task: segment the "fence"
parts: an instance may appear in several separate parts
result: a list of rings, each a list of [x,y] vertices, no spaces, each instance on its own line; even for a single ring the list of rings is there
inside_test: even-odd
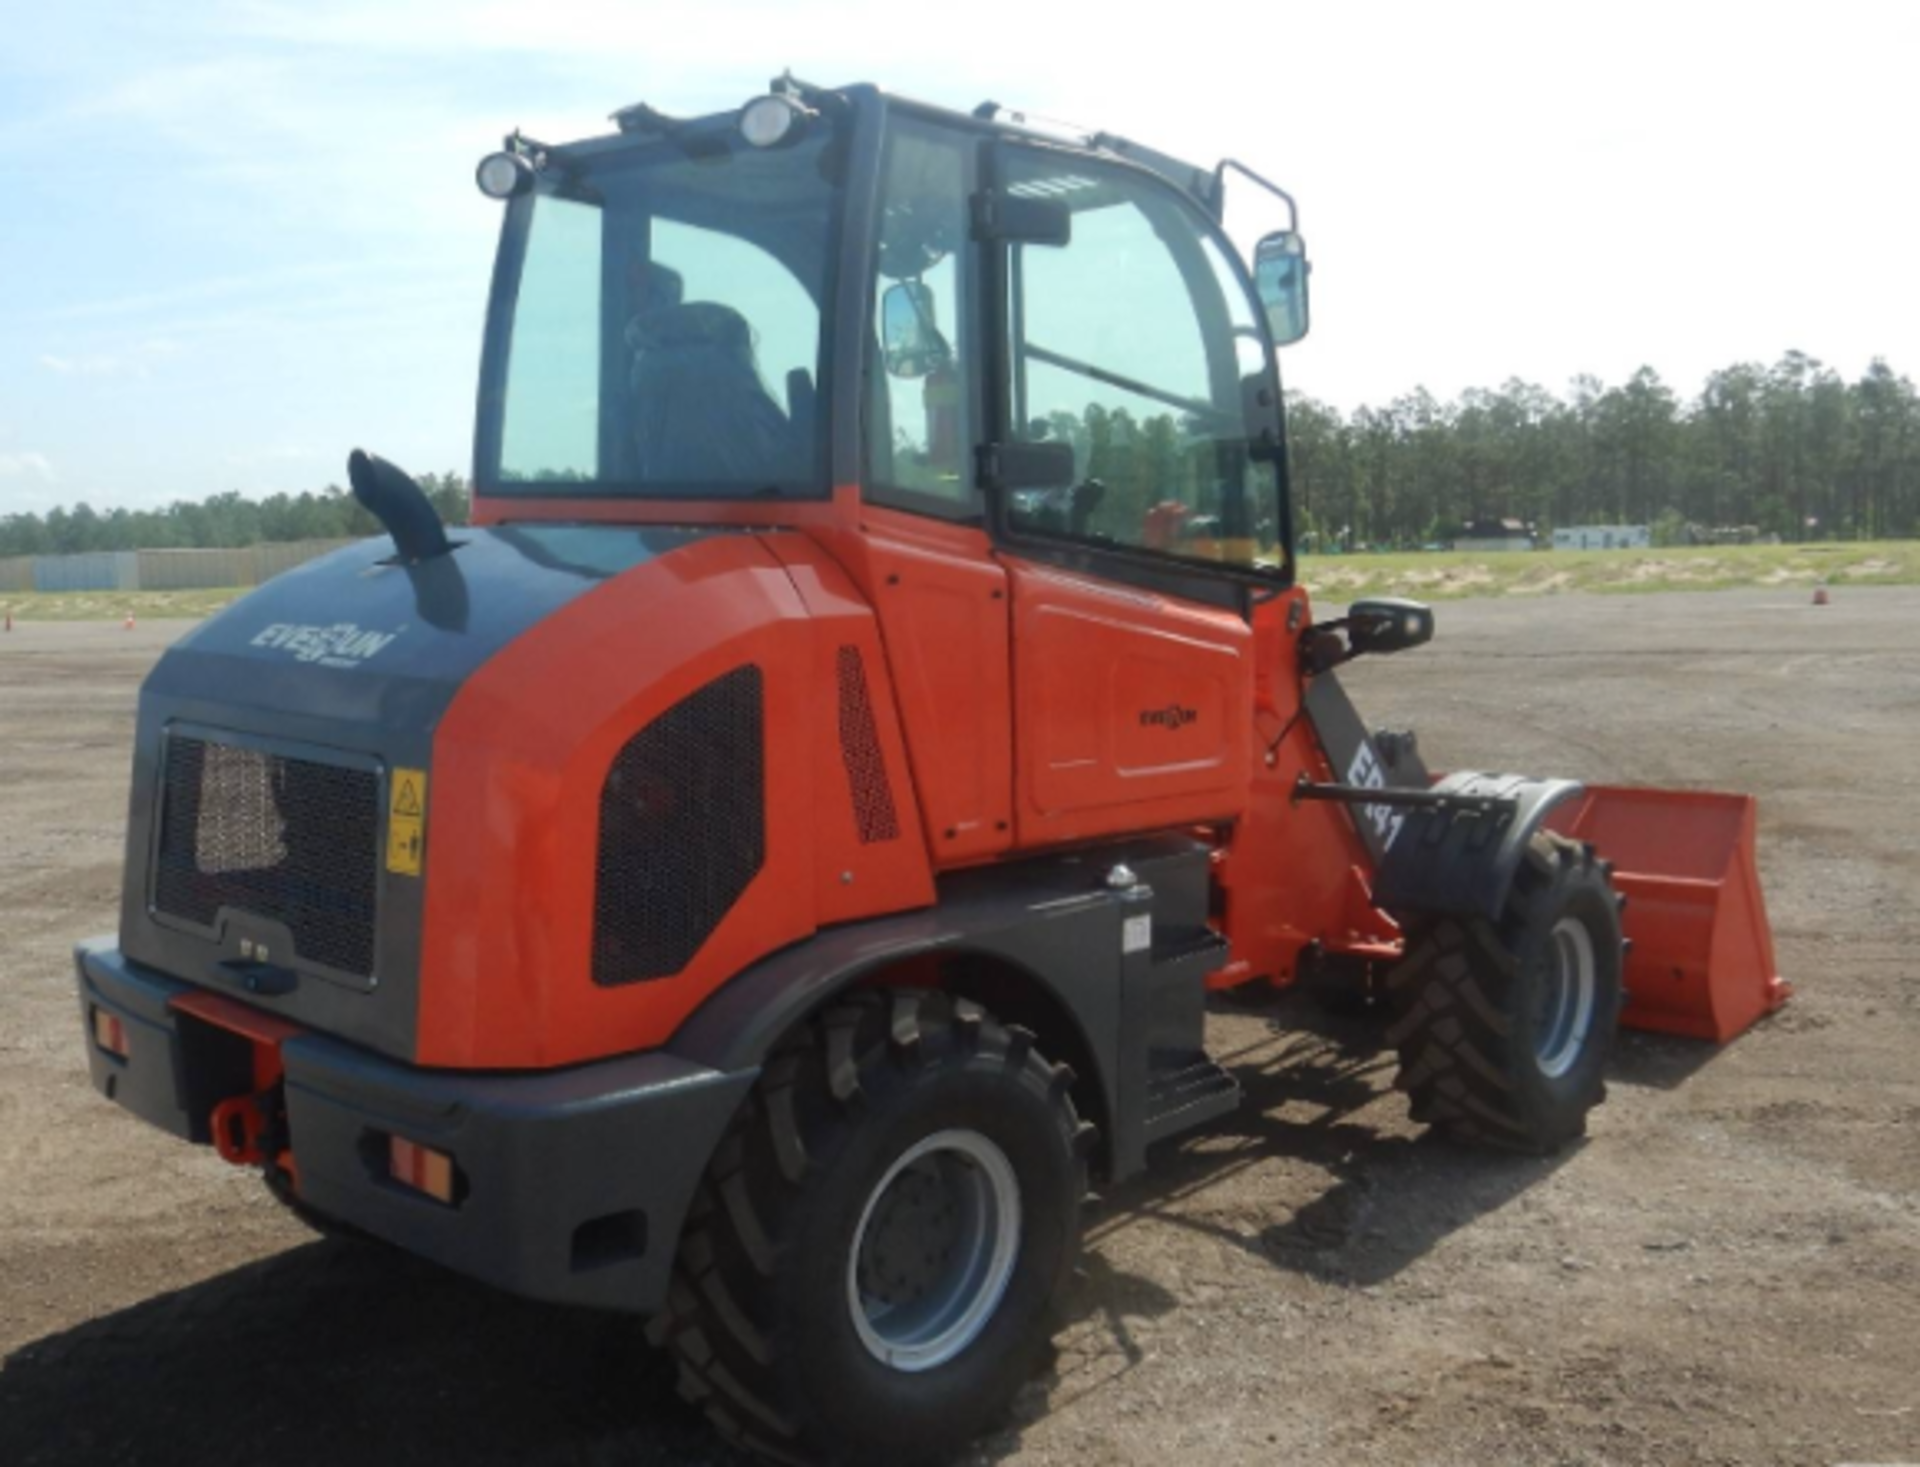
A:
[[[0,558],[0,592],[95,592],[162,591],[250,587],[353,541],[349,540],[316,540],[233,548],[149,550]]]
[[[33,563],[33,590],[44,592],[124,591],[137,589],[137,552],[96,552],[59,556],[35,557]]]

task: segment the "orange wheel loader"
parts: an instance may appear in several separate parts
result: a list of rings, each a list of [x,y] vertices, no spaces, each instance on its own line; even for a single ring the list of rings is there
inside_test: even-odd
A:
[[[1202,169],[1115,136],[1039,130],[989,104],[970,114],[785,78],[735,112],[683,119],[637,104],[609,135],[556,146],[515,134],[476,173],[504,214],[478,381],[472,526],[450,533],[403,471],[356,451],[352,487],[389,532],[280,576],[178,641],[141,690],[120,933],[76,952],[92,1080],[126,1110],[261,1174],[287,1206],[526,1296],[642,1316],[726,1436],[780,1459],[906,1462],[939,1456],[989,1423],[1034,1368],[1075,1261],[1084,1188],[1141,1170],[1151,1147],[1232,1109],[1239,1087],[1204,1047],[1208,993],[1337,964],[1378,973],[1415,1117],[1454,1138],[1544,1152],[1582,1134],[1620,1020],[1723,1041],[1782,1000],[1754,867],[1752,800],[1424,768],[1412,737],[1369,732],[1340,687],[1340,664],[1425,643],[1434,617],[1414,602],[1370,600],[1318,621],[1295,577],[1277,350],[1307,331],[1307,265],[1291,198],[1237,162]],[[1220,225],[1229,188],[1288,219],[1243,258]]]

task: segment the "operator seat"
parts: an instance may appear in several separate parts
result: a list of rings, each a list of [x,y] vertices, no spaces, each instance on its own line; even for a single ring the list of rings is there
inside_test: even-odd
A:
[[[805,471],[791,423],[760,380],[749,322],[733,308],[713,302],[687,302],[649,311],[634,322],[631,333],[637,351],[630,379],[634,402],[634,439],[639,479],[648,483],[747,484],[755,487],[796,477]]]

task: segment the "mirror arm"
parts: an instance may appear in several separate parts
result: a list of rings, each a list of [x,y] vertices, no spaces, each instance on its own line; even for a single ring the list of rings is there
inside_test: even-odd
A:
[[[1214,194],[1223,209],[1226,174],[1230,170],[1238,173],[1262,189],[1280,199],[1288,209],[1288,232],[1297,234],[1299,230],[1299,214],[1297,204],[1291,194],[1237,160],[1228,158],[1220,161],[1214,171]]]
[[[1355,658],[1359,653],[1352,643],[1350,635],[1351,618],[1339,618],[1312,624],[1301,631],[1295,643],[1301,672],[1310,678],[1329,671]]]

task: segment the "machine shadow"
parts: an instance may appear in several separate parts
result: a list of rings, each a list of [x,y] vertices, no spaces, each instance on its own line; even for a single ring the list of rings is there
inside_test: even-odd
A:
[[[1719,1046],[1706,1041],[1644,1031],[1621,1029],[1608,1071],[1608,1082],[1662,1090],[1677,1089],[1710,1062],[1719,1051]]]
[[[1134,1324],[1181,1308],[1180,1297],[1113,1262],[1101,1243],[1145,1220],[1189,1231],[1246,1252],[1263,1263],[1342,1288],[1364,1289],[1399,1274],[1455,1231],[1513,1201],[1577,1154],[1577,1146],[1551,1158],[1510,1155],[1462,1147],[1426,1135],[1405,1119],[1379,1017],[1330,1015],[1298,991],[1220,1007],[1219,1012],[1266,1020],[1266,1036],[1214,1055],[1243,1086],[1239,1110],[1154,1150],[1148,1171],[1101,1196],[1087,1214],[1087,1253],[1068,1307],[1068,1347],[1016,1402],[1011,1421],[981,1440],[966,1461],[998,1462],[1018,1451],[1024,1430],[1046,1416],[1105,1399],[1146,1356],[1134,1336]],[[1249,1206],[1217,1205],[1217,1199],[1242,1173],[1278,1162],[1285,1172],[1260,1180],[1261,1198]],[[1215,1194],[1204,1207],[1186,1205],[1209,1191]]]
[[[1241,1084],[1244,1100],[1236,1113],[1156,1151],[1150,1171],[1103,1198],[1091,1235],[1145,1218],[1213,1236],[1279,1267],[1355,1288],[1377,1284],[1399,1273],[1459,1228],[1510,1203],[1577,1154],[1578,1146],[1546,1158],[1457,1146],[1412,1127],[1391,1084],[1395,1062],[1376,1016],[1327,1014],[1298,992],[1239,1006],[1231,1012],[1266,1018],[1271,1038],[1219,1057]],[[1244,1232],[1193,1215],[1179,1206],[1183,1198],[1223,1184],[1248,1168],[1278,1159],[1324,1174],[1328,1185],[1279,1205],[1270,1223]]]
[[[0,1362],[0,1461],[11,1467],[65,1467],[99,1463],[251,1467],[269,1454],[282,1467],[370,1467],[444,1460],[532,1467],[663,1463],[747,1464],[673,1394],[671,1365],[645,1346],[635,1321],[518,1301],[379,1245],[314,1242],[24,1346]],[[1272,1265],[1355,1290],[1394,1277],[1458,1229],[1510,1203],[1568,1160],[1471,1152],[1419,1134],[1402,1119],[1377,1021],[1324,1014],[1297,994],[1231,1011],[1265,1021],[1266,1036],[1220,1057],[1241,1082],[1246,1099],[1237,1113],[1157,1150],[1150,1172],[1108,1192],[1088,1213],[1089,1250],[1068,1307],[1070,1322],[1096,1327],[1099,1360],[1059,1358],[1019,1399],[1010,1418],[961,1455],[965,1461],[995,1461],[1015,1450],[1027,1426],[1085,1396],[1098,1397],[1143,1359],[1132,1325],[1181,1307],[1174,1293],[1117,1265],[1099,1249],[1102,1238],[1145,1219],[1204,1234]],[[1235,1227],[1182,1202],[1270,1162],[1296,1163],[1298,1186],[1274,1200],[1272,1217]],[[1612,1078],[1627,1084],[1676,1086],[1713,1054],[1711,1046],[1635,1034],[1618,1051]]]
[[[0,1362],[0,1461],[12,1467],[76,1467],[100,1463],[251,1467],[266,1459],[286,1467],[366,1467],[448,1461],[518,1467],[585,1467],[616,1463],[746,1463],[673,1395],[671,1366],[643,1343],[636,1321],[520,1302],[378,1245],[317,1241],[24,1346]]]

